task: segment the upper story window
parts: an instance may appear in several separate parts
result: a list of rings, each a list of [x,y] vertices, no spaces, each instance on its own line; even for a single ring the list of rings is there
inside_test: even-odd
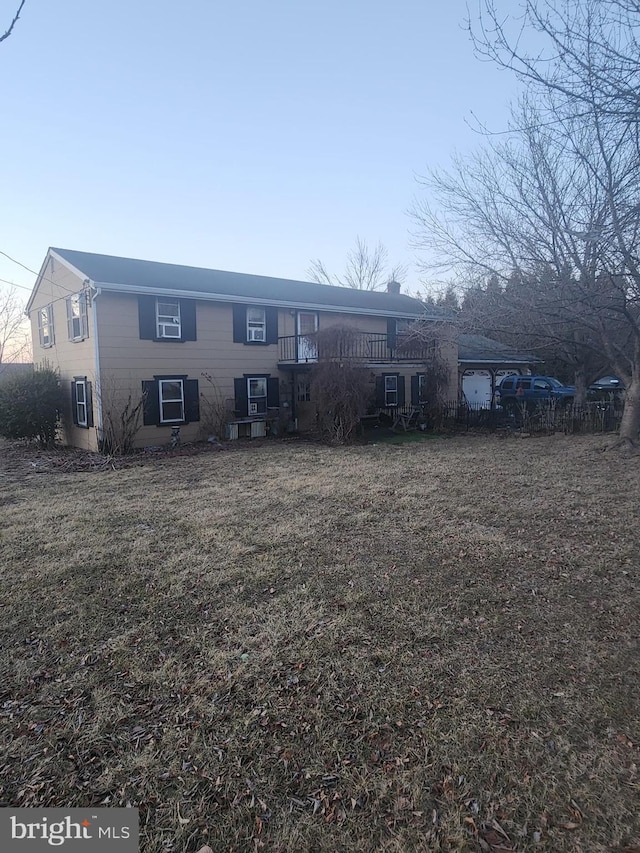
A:
[[[70,341],[81,341],[88,337],[87,301],[87,297],[86,293],[76,293],[66,299],[68,330],[68,336]]]
[[[246,312],[247,322],[247,335],[246,340],[250,342],[266,342],[266,313],[264,308],[249,307]]]
[[[38,309],[38,326],[40,346],[44,348],[51,347],[54,343],[53,310],[53,305],[50,304]]]
[[[141,340],[147,340],[163,342],[171,341],[181,343],[197,340],[196,327],[196,300],[170,296],[138,295],[138,301],[139,334]]]
[[[156,301],[156,315],[157,337],[164,338],[181,339],[181,326],[180,303],[179,299],[161,299],[159,297]]]
[[[278,310],[275,306],[263,307],[240,304],[234,304],[232,316],[233,324],[233,342],[248,345],[264,346],[278,343]]]

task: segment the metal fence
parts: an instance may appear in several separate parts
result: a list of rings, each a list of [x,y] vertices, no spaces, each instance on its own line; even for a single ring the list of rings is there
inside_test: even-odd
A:
[[[356,332],[341,340],[326,341],[315,334],[279,337],[279,361],[297,363],[315,362],[319,360],[347,360],[392,363],[406,361],[425,361],[433,358],[435,350],[435,342],[424,342],[401,336],[390,336],[384,333],[366,332]]]
[[[526,432],[531,434],[574,433],[599,433],[614,432],[619,429],[623,410],[622,400],[588,402],[582,405],[557,406],[552,403],[541,402],[534,406],[520,405],[512,412],[507,412],[500,407],[484,408],[458,402],[433,406],[424,406],[416,420],[420,428],[436,431],[466,431],[473,430]],[[400,409],[383,409],[379,414],[381,421],[391,424],[395,422]],[[411,406],[402,408],[403,413],[411,413]]]

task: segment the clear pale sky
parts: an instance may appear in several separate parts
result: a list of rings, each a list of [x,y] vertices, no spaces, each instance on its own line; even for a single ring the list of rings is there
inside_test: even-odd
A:
[[[304,280],[311,259],[320,257],[331,270],[340,271],[357,235],[388,246],[391,262],[410,265],[406,286],[415,289],[420,282],[409,240],[411,224],[406,212],[419,189],[415,177],[482,143],[470,126],[474,114],[498,131],[506,126],[507,101],[515,94],[513,78],[476,59],[464,23],[467,11],[465,0],[322,0],[234,0],[190,0],[28,0],[12,35],[0,45],[1,164],[0,249],[37,270],[49,245]],[[0,257],[0,277],[30,288],[35,276]],[[19,4],[17,0],[0,0],[0,31],[4,31]]]

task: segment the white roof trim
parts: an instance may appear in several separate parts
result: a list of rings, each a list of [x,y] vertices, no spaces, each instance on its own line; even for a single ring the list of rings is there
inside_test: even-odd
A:
[[[130,294],[171,296],[175,298],[183,298],[198,299],[204,301],[223,302],[240,304],[272,306],[287,309],[296,309],[353,314],[409,319],[419,318],[441,322],[443,318],[423,314],[366,308],[350,307],[283,300],[255,297],[249,297],[198,291],[189,291],[173,289],[153,288],[148,288],[105,282],[90,282],[99,291],[103,290]]]
[[[56,252],[50,249],[49,254],[50,256],[57,260],[73,273],[77,275],[83,282],[91,282],[87,275],[78,268],[73,265],[62,256]]]
[[[79,277],[81,281],[91,283],[87,276],[80,270],[71,264],[64,258],[56,252],[49,248],[46,255],[39,272],[33,289],[25,308],[25,314],[29,314],[34,300],[38,291],[41,281],[45,276],[45,271],[50,260],[52,258],[62,264],[71,272]]]

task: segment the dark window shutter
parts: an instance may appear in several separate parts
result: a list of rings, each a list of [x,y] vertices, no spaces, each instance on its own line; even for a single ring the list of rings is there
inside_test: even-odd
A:
[[[396,320],[389,318],[387,321],[387,344],[390,349],[394,348],[396,344]]]
[[[78,425],[77,412],[77,403],[76,388],[76,384],[75,380],[71,380],[71,401],[72,419],[74,425]]]
[[[160,421],[160,416],[158,390],[158,385],[157,381],[142,381],[142,390],[144,397],[143,420],[143,425],[159,425]]]
[[[154,296],[138,295],[139,329],[140,339],[154,340],[157,336],[156,321],[156,299]]]
[[[278,309],[274,307],[268,307],[265,309],[266,329],[266,344],[278,344]]]
[[[198,380],[188,379],[183,380],[184,386],[185,422],[196,422],[200,420],[199,399],[199,393]]]
[[[181,335],[183,341],[193,341],[197,340],[196,329],[196,301],[191,299],[180,299]]]
[[[398,376],[397,382],[398,384],[398,406],[401,407],[405,405],[405,376]]]
[[[94,427],[93,407],[92,392],[92,383],[85,380],[85,395],[86,399],[87,419],[87,427]]]
[[[419,396],[419,374],[411,375],[411,403],[414,407],[420,404]]]
[[[233,304],[233,341],[237,343],[247,343],[246,313],[246,307],[243,305]]]
[[[379,375],[375,377],[375,403],[376,407],[381,408],[385,408],[385,387],[384,376]]]
[[[248,411],[247,380],[243,378],[241,379],[234,379],[235,409],[238,417],[247,417]]]
[[[279,378],[267,378],[267,407],[279,407]]]

